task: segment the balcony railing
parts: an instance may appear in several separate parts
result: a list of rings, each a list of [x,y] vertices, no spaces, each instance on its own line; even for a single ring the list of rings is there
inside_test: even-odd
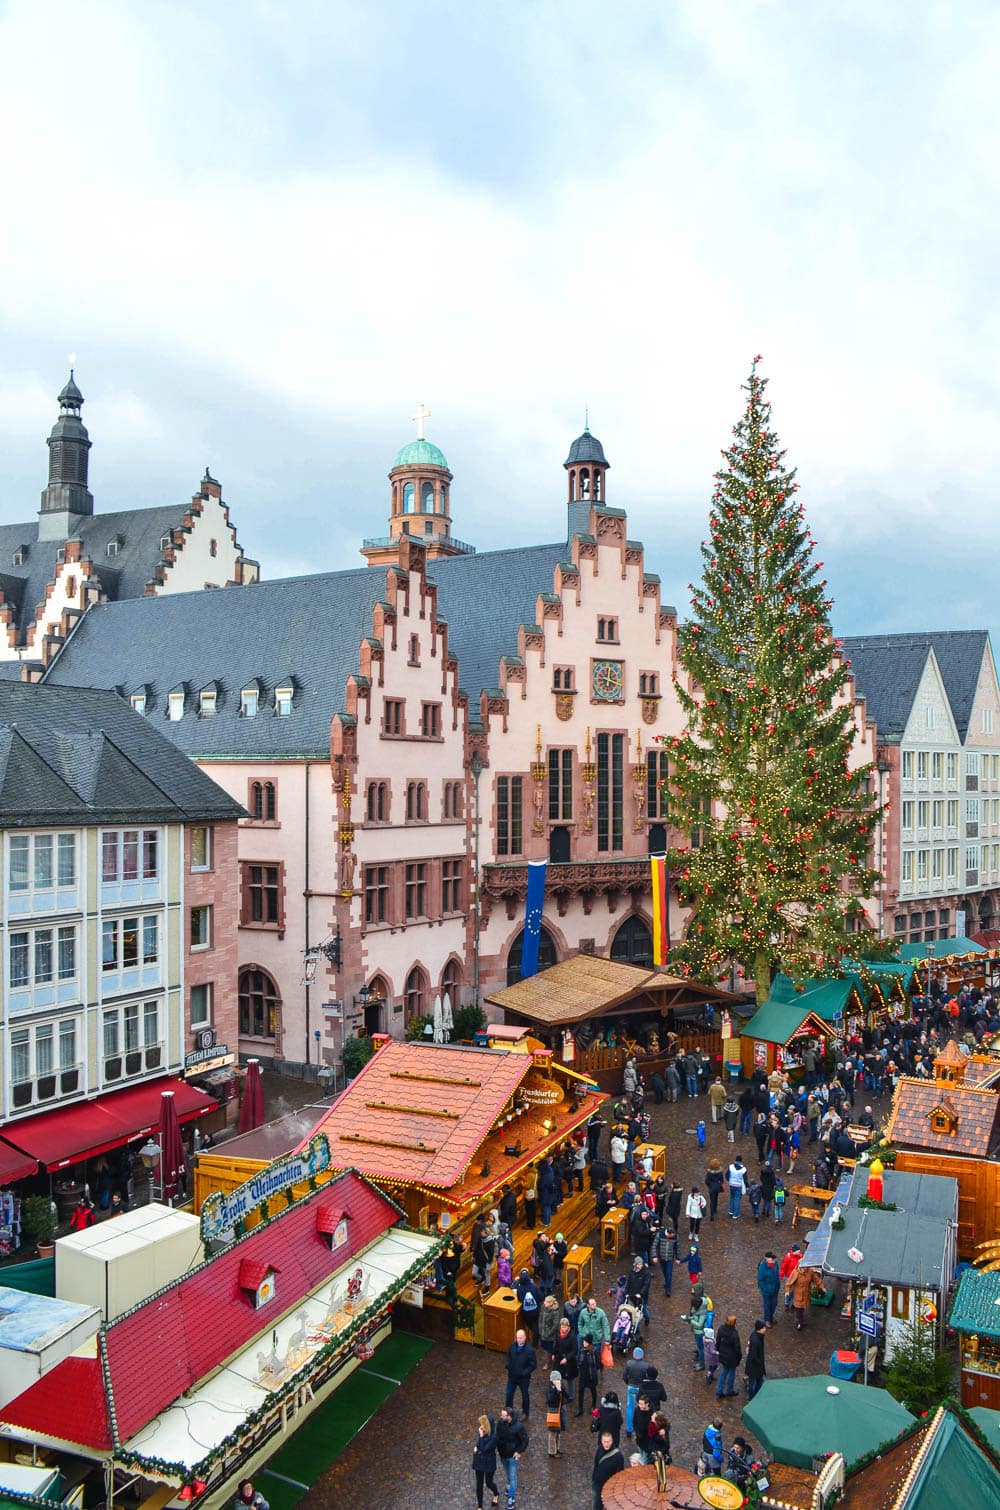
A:
[[[425,546],[443,544],[457,554],[476,554],[476,547],[448,534],[440,532],[426,535],[407,531],[397,536],[371,537],[363,539],[362,550],[388,549],[397,547],[402,539],[407,538],[417,544]]]
[[[649,859],[607,859],[582,862],[549,862],[545,889],[555,896],[560,912],[564,912],[569,899],[573,897],[587,897],[631,890],[649,892],[651,888]],[[510,916],[518,902],[523,902],[526,896],[528,867],[526,862],[489,864],[482,868],[481,891],[485,903],[506,902]]]

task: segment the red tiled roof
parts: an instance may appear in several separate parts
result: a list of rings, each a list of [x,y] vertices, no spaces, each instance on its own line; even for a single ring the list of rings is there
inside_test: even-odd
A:
[[[344,1210],[342,1205],[320,1205],[316,1212],[316,1230],[322,1234],[334,1233],[343,1217],[350,1217],[350,1212]]]
[[[7,1405],[0,1409],[0,1422],[61,1440],[100,1450],[108,1450],[112,1445],[107,1408],[98,1359],[70,1356]]]
[[[351,1172],[335,1181],[338,1198],[351,1213],[347,1243],[333,1253],[316,1229],[316,1197],[291,1209],[101,1330],[119,1442],[127,1441],[190,1388],[269,1327],[268,1310],[258,1313],[239,1282],[245,1263],[280,1273],[274,1315],[283,1314],[397,1222],[399,1212],[385,1196]],[[0,1413],[0,1419],[86,1445],[108,1445],[92,1441],[99,1421],[109,1419],[101,1372],[95,1361],[68,1358]],[[89,1362],[89,1371],[75,1367]]]
[[[255,1292],[270,1272],[278,1272],[273,1264],[267,1261],[245,1258],[241,1261],[238,1273],[238,1283],[241,1288]]]
[[[905,1148],[984,1158],[989,1154],[995,1140],[1000,1098],[995,1091],[962,1085],[940,1085],[933,1082],[904,1077],[897,1086],[887,1128],[888,1141]],[[936,1132],[931,1114],[940,1106],[946,1110],[954,1130]]]
[[[508,1100],[533,1066],[532,1057],[520,1052],[390,1041],[380,1049],[312,1130],[327,1135],[334,1167],[354,1167],[375,1178],[395,1179],[446,1190],[459,1181]]]

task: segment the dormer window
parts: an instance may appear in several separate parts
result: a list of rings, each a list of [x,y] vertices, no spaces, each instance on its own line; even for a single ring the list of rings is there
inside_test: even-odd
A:
[[[950,1101],[942,1100],[930,1112],[931,1129],[935,1134],[944,1135],[952,1135],[957,1131],[958,1117],[956,1109]]]
[[[290,683],[275,688],[275,712],[280,716],[288,716],[292,713],[293,695],[293,687]]]
[[[251,687],[244,688],[241,693],[240,717],[253,718],[257,716],[259,709],[260,690],[256,685]]]
[[[133,711],[143,715],[146,713],[147,705],[147,696],[144,690],[132,694],[130,698],[130,703]]]
[[[185,696],[184,691],[180,689],[169,692],[168,697],[167,717],[171,721],[179,721],[183,718]]]
[[[160,539],[160,547],[161,551],[165,551],[172,546],[172,535],[168,532],[162,535]]]
[[[240,1289],[252,1298],[255,1309],[259,1309],[274,1299],[276,1295],[276,1277],[277,1271],[273,1265],[267,1262],[244,1258],[240,1263],[237,1282]]]
[[[27,545],[20,545],[14,551],[12,555],[12,565],[16,567],[26,564],[29,553],[29,549]]]
[[[201,690],[199,697],[199,715],[204,718],[214,716],[217,708],[217,689],[214,683]]]
[[[322,1205],[317,1208],[316,1217],[316,1231],[331,1249],[335,1250],[346,1244],[348,1239],[348,1223],[350,1219],[350,1213],[344,1209],[336,1206]]]
[[[122,544],[124,543],[123,538],[119,535],[115,535],[107,542],[106,549],[106,554],[109,559],[115,557],[119,554]]]
[[[57,564],[64,564],[66,560],[66,551],[64,546],[62,546],[57,549],[56,556],[56,560]]]

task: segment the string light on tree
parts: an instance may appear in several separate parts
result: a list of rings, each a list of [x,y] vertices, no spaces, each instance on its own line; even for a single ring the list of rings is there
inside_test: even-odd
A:
[[[858,897],[872,894],[877,878],[868,857],[879,813],[869,765],[850,768],[856,731],[846,668],[829,626],[830,602],[796,487],[772,423],[758,356],[745,385],[746,405],[715,481],[701,583],[692,587],[692,618],[678,634],[679,660],[688,677],[677,685],[688,726],[682,735],[663,739],[670,756],[669,796],[674,824],[698,837],[689,850],[675,852],[671,861],[682,901],[692,908],[692,921],[679,954],[696,972],[716,973],[735,960],[755,982],[758,1001],[766,1000],[776,965],[799,977],[816,973],[872,942],[847,927],[859,917]]]

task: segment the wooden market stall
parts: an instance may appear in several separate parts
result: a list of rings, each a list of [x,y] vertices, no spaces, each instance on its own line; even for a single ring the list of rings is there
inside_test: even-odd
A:
[[[972,938],[961,937],[900,946],[899,959],[915,970],[915,989],[925,995],[930,994],[932,982],[942,980],[949,994],[953,995],[963,988],[977,986],[981,989],[1000,990],[1000,949],[986,947]]]
[[[961,1375],[961,1404],[967,1409],[979,1407],[1000,1411],[1000,1272],[982,1272],[970,1267],[962,1275],[952,1305],[948,1324],[959,1335]]]
[[[895,1151],[895,1165],[899,1170],[955,1176],[959,1186],[958,1256],[971,1260],[979,1243],[1000,1233],[1000,1063],[980,1054],[970,1059],[952,1040],[935,1060],[933,1081],[904,1076],[896,1086],[885,1137]]]
[[[744,1001],[743,996],[712,985],[594,955],[580,954],[555,964],[539,974],[491,992],[486,1004],[503,1013],[506,1023],[527,1023],[550,1046],[556,1059],[572,1065],[611,1093],[619,1090],[625,1059],[634,1054],[644,1074],[663,1070],[676,1053],[691,1051],[709,1056],[713,1074],[722,1073],[723,1017]]]
[[[815,1046],[820,1054],[824,1053],[835,1031],[832,1022],[827,1022],[808,1006],[770,1000],[765,1002],[742,1028],[740,1042],[743,1075],[749,1080],[756,1070],[769,1074],[775,1069],[789,1072],[794,1078],[800,1071],[802,1052],[810,1045]]]

